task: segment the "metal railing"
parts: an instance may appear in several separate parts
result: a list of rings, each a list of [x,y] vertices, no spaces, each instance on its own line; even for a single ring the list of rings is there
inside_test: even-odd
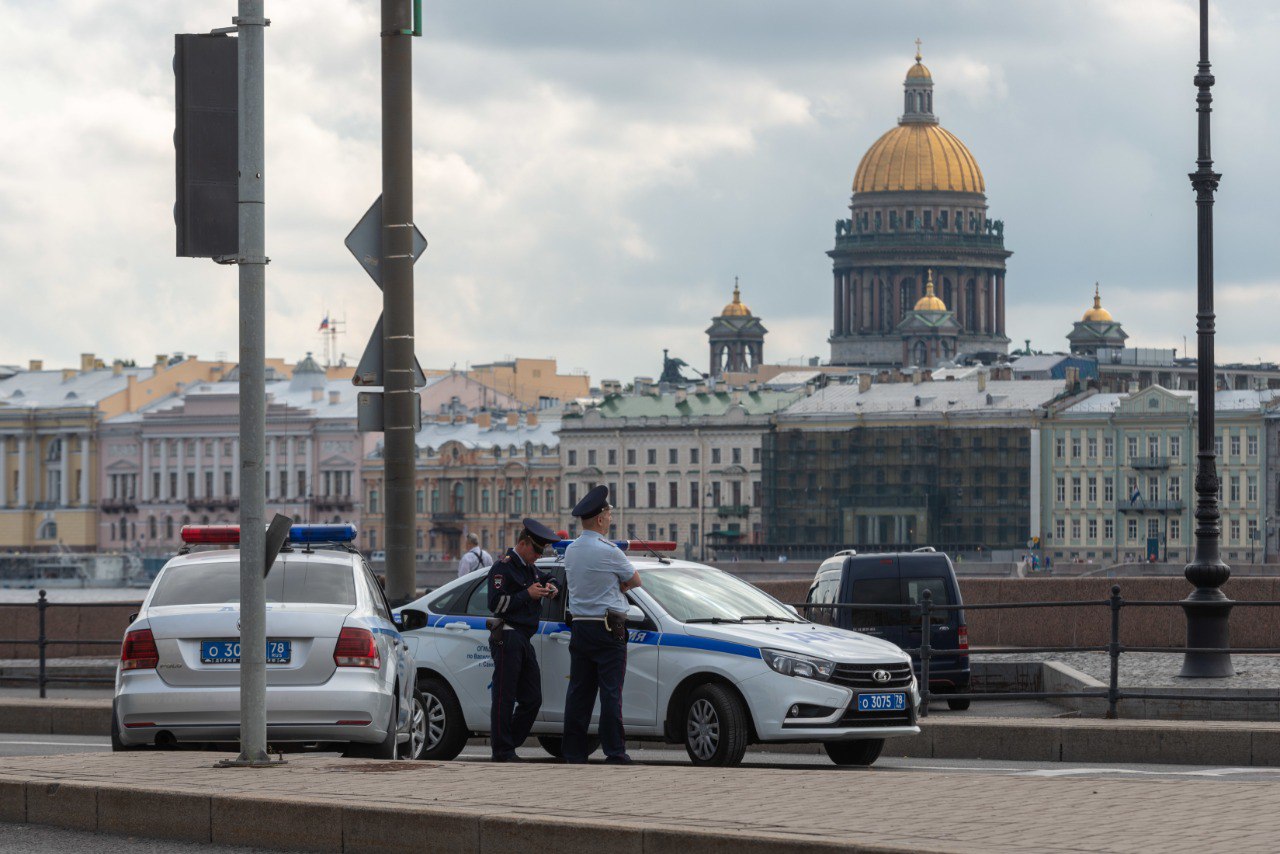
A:
[[[997,691],[936,694],[939,699],[975,700],[1095,699],[1107,701],[1107,718],[1117,718],[1117,704],[1123,700],[1188,700],[1214,702],[1268,701],[1254,693],[1224,691],[1212,694],[1121,689],[1119,685],[1119,664],[1122,653],[1211,654],[1253,655],[1280,654],[1280,647],[1227,648],[1189,647],[1160,647],[1120,644],[1121,614],[1125,608],[1184,607],[1183,600],[1123,600],[1117,584],[1108,599],[1096,600],[939,605],[933,604],[931,591],[924,590],[919,604],[836,604],[800,603],[793,606],[807,614],[814,610],[884,611],[907,612],[910,617],[919,617],[920,647],[902,647],[904,652],[918,657],[922,717],[926,717],[932,694],[928,685],[932,658],[1000,654],[1082,652],[1104,652],[1110,656],[1108,688],[1074,691]],[[929,628],[940,612],[983,610],[1008,610],[1024,608],[1087,608],[1104,607],[1110,610],[1110,641],[1103,646],[988,647],[977,649],[934,649]],[[1223,607],[1280,607],[1280,600],[1238,601],[1223,602]]]
[[[91,639],[72,639],[52,638],[48,636],[46,615],[50,608],[120,608],[122,603],[49,603],[45,590],[40,590],[37,601],[33,603],[3,603],[5,607],[31,607],[37,610],[37,636],[33,638],[12,638],[0,637],[0,644],[36,646],[38,651],[38,667],[36,675],[29,676],[6,674],[0,678],[7,682],[36,682],[40,698],[46,698],[47,684],[52,683],[114,684],[114,676],[50,676],[47,669],[47,649],[52,646],[63,645],[105,646],[119,648],[123,637],[109,640]]]

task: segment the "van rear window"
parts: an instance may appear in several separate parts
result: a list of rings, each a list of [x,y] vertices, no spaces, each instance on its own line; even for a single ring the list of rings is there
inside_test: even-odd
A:
[[[851,604],[903,604],[899,579],[863,579],[853,581]],[[909,610],[888,609],[880,610],[859,608],[850,610],[848,619],[853,628],[874,628],[907,625],[911,619]]]
[[[333,564],[282,564],[277,562],[266,577],[265,584],[266,601],[270,603],[311,603],[356,606],[356,597],[352,567]],[[160,577],[150,603],[151,607],[202,604],[238,603],[240,599],[240,567],[238,562],[233,562],[180,566],[169,569]]]

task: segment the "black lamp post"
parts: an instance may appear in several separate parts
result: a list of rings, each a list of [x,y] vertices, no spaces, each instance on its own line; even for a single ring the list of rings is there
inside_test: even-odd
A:
[[[1211,88],[1214,82],[1208,57],[1208,0],[1199,0],[1200,57],[1194,82],[1197,87],[1198,139],[1197,170],[1189,175],[1197,199],[1197,331],[1198,353],[1197,376],[1198,434],[1194,554],[1183,574],[1196,589],[1182,602],[1187,621],[1187,648],[1229,648],[1229,618],[1233,602],[1219,589],[1230,577],[1230,568],[1221,560],[1219,545],[1221,533],[1218,500],[1219,478],[1216,470],[1215,435],[1215,391],[1213,272],[1213,197],[1221,176],[1214,171],[1210,148]],[[1234,671],[1229,653],[1188,653],[1184,655],[1181,677],[1200,678],[1233,676]]]

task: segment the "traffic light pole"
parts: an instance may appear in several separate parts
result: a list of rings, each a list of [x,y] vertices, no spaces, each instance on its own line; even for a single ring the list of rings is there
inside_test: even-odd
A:
[[[412,64],[411,43],[414,27],[413,4],[407,0],[381,0],[382,183],[382,283],[384,302],[384,459],[386,592],[392,604],[408,603],[415,591],[415,408],[420,405],[414,382],[414,329],[412,115]]]
[[[236,24],[238,30],[239,96],[239,178],[238,185],[239,243],[238,262],[240,315],[239,342],[240,470],[240,602],[241,752],[234,765],[270,765],[266,741],[266,697],[265,582],[263,568],[265,556],[265,487],[264,474],[265,420],[265,273],[264,88],[264,0],[239,0]]]

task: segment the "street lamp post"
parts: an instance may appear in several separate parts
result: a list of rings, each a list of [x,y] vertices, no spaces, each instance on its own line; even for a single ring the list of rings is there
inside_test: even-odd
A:
[[[1197,87],[1198,143],[1197,170],[1189,175],[1197,200],[1197,406],[1197,471],[1194,483],[1196,495],[1195,554],[1183,574],[1196,588],[1182,603],[1187,619],[1187,648],[1229,648],[1229,618],[1233,602],[1219,589],[1230,577],[1230,568],[1221,560],[1219,545],[1221,535],[1215,445],[1215,393],[1213,271],[1213,197],[1221,176],[1214,171],[1210,147],[1211,88],[1214,83],[1208,56],[1208,0],[1199,0],[1199,35],[1200,57],[1194,83]],[[1229,652],[1190,652],[1185,654],[1180,676],[1194,678],[1222,677],[1235,675]]]

